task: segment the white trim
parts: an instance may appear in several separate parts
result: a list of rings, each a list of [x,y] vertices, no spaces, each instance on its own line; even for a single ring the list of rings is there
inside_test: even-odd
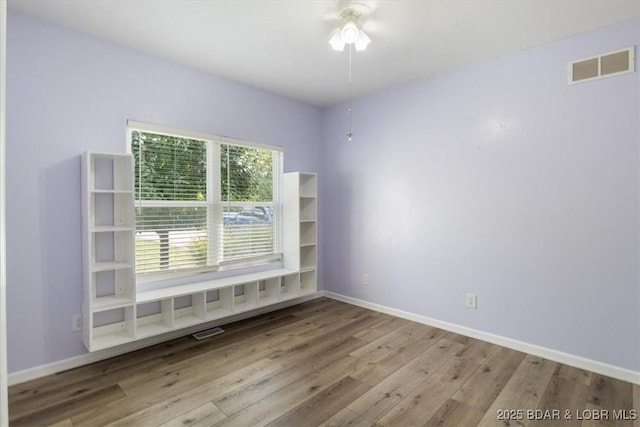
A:
[[[265,149],[282,152],[285,149],[281,146],[273,145],[238,139],[237,138],[179,129],[135,121],[130,119],[125,122],[128,129],[128,135],[133,130],[137,130],[145,132],[162,134],[172,136],[199,140],[216,142],[233,145]],[[130,139],[129,146],[130,148]]]
[[[158,336],[136,341],[128,344],[76,356],[70,358],[23,370],[10,373],[8,377],[8,385],[10,386],[71,369],[80,367],[156,344],[208,329],[284,308],[324,296],[321,291],[300,297],[247,312],[228,317],[215,321],[204,323]]]
[[[318,292],[277,304],[223,319],[225,324],[283,308],[324,296],[336,300],[402,318],[474,338],[562,363],[640,385],[640,372],[633,371],[574,355],[508,338],[415,314],[328,291],[318,291]],[[138,341],[125,345],[85,354],[24,370],[8,374],[8,385],[10,386],[100,361],[145,347],[224,324],[219,321],[203,324],[162,335]]]
[[[6,317],[6,217],[6,191],[5,187],[6,141],[6,30],[6,0],[0,0],[0,7],[0,426],[8,426],[8,395],[7,356]]]
[[[575,355],[501,336],[443,321],[377,304],[328,291],[322,291],[323,295],[329,298],[416,322],[484,341],[561,363],[640,385],[640,371],[634,371]]]

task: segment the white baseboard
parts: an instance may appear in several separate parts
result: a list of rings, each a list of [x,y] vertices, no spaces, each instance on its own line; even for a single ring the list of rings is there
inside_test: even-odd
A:
[[[424,324],[474,338],[572,366],[640,385],[640,372],[630,370],[570,354],[454,324],[434,319],[328,291],[319,291],[316,293],[245,313],[158,336],[145,339],[130,344],[76,356],[44,365],[10,373],[7,378],[9,386],[68,370],[100,361],[145,347],[194,333],[201,330],[229,323],[283,308],[323,296],[376,311]]]
[[[93,363],[146,347],[198,332],[207,329],[277,310],[324,296],[322,291],[297,298],[224,318],[218,320],[197,325],[187,328],[148,338],[123,345],[94,352],[83,354],[62,360],[24,370],[13,372],[8,375],[8,385],[10,386]]]
[[[328,291],[322,291],[325,296],[340,301],[387,314],[438,328],[512,349],[600,374],[640,385],[640,372],[635,371],[600,362],[575,355],[516,340],[474,329],[396,309],[347,296]]]

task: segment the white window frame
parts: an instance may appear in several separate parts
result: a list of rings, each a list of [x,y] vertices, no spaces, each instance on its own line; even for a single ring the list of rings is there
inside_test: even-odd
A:
[[[137,274],[136,281],[140,283],[195,275],[233,268],[246,267],[267,262],[282,261],[282,206],[276,206],[276,202],[264,203],[265,206],[270,206],[275,215],[274,228],[274,246],[278,251],[270,255],[253,258],[218,262],[223,249],[222,239],[218,239],[215,232],[211,232],[218,224],[215,218],[220,218],[225,202],[220,199],[221,191],[219,177],[216,173],[209,173],[209,171],[220,170],[220,144],[224,144],[269,150],[276,152],[283,153],[283,147],[228,137],[172,128],[127,119],[126,125],[127,139],[127,152],[131,155],[132,133],[136,131],[160,134],[181,138],[199,140],[207,144],[207,201],[136,201],[136,207],[141,206],[150,207],[155,205],[165,207],[173,206],[180,207],[190,205],[207,206],[207,265],[199,268],[153,272]],[[281,190],[283,169],[282,160],[278,161],[274,160],[273,176],[274,194],[278,191],[282,195]],[[233,202],[233,206],[254,206],[255,202]]]

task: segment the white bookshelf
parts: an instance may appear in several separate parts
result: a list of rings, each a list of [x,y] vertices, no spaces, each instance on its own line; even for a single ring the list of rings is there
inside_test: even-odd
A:
[[[90,352],[185,328],[270,306],[317,292],[317,179],[315,174],[285,174],[284,227],[284,268],[245,274],[141,292],[136,288],[135,267],[135,222],[133,180],[133,157],[128,154],[109,154],[86,152],[82,158],[83,255],[83,340]]]
[[[135,322],[135,255],[134,243],[135,225],[134,221],[133,168],[131,156],[86,152],[82,159],[83,253],[83,280],[85,284],[85,290],[83,298],[83,341],[90,350],[108,347],[126,342],[134,338]]]
[[[284,238],[284,267],[299,271],[297,277],[286,277],[282,293],[288,295],[296,295],[317,292],[318,251],[317,242],[317,175],[313,173],[292,172],[284,174],[284,191],[285,195],[284,224],[285,229]]]

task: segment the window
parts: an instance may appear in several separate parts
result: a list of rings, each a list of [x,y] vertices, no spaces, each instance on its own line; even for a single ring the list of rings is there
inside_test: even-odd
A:
[[[281,258],[280,238],[282,154],[281,149],[221,137],[166,130],[152,126],[130,126],[129,131],[135,168],[136,232],[136,274],[143,275],[158,273],[178,273],[189,274],[193,272],[214,270],[224,265],[257,263]]]

